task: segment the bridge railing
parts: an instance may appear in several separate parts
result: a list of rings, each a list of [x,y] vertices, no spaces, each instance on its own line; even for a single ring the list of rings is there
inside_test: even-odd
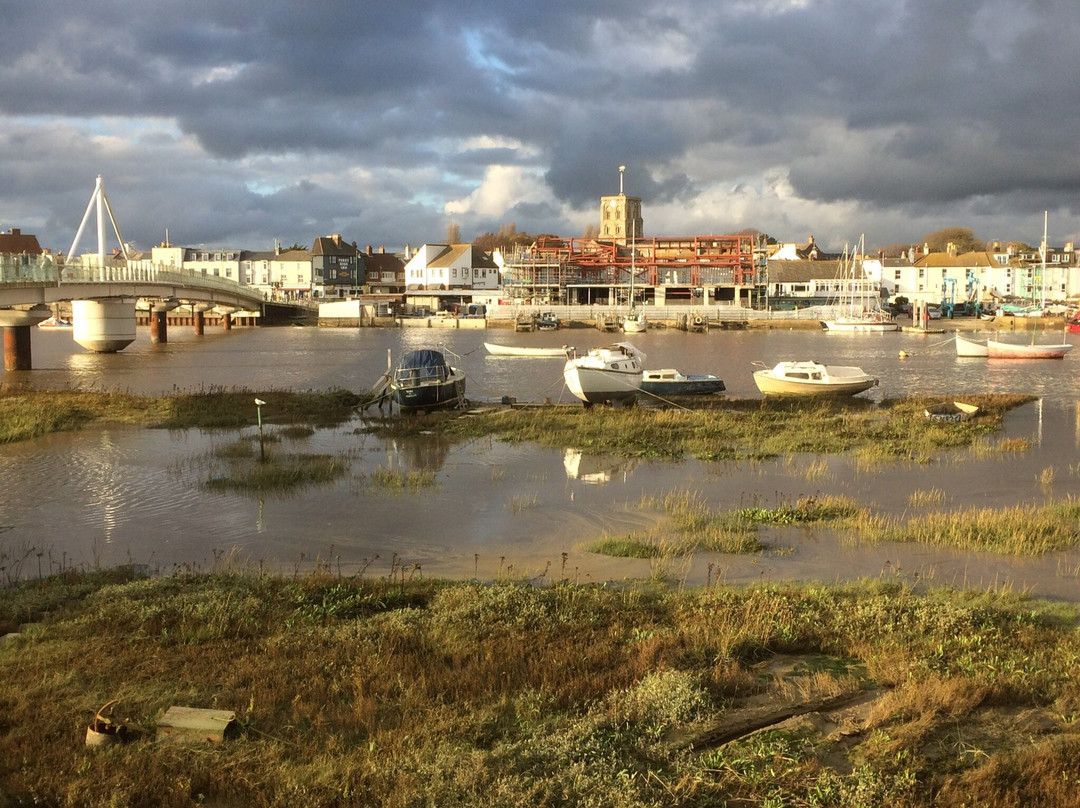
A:
[[[116,261],[107,261],[103,265],[98,263],[84,264],[73,262],[65,264],[60,275],[60,283],[69,282],[107,283],[112,282],[152,283],[156,284],[208,288],[231,292],[243,292],[260,300],[263,296],[259,290],[244,285],[235,280],[212,275],[199,271],[178,268],[172,265],[148,264],[142,263],[132,264]]]
[[[51,254],[36,255],[0,255],[0,284],[42,283],[60,285],[67,283],[143,283],[181,287],[208,289],[247,296],[253,301],[265,299],[265,294],[259,289],[241,284],[237,280],[206,274],[201,271],[183,269],[170,265],[135,263],[107,259],[103,265],[96,261],[84,263],[77,259],[60,264]]]
[[[3,254],[0,257],[0,282],[13,284],[18,283],[55,283],[58,279],[58,267],[51,255],[25,255]]]

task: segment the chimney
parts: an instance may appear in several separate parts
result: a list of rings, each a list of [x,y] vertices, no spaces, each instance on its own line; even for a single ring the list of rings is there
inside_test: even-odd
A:
[[[14,236],[18,236],[21,235],[21,228],[11,228],[10,230],[10,234]]]
[[[957,247],[955,243],[949,242],[946,251],[948,255],[952,257],[956,257],[957,253]]]
[[[385,247],[381,244],[379,248],[379,253],[380,255],[385,254]]]
[[[332,235],[332,239],[335,245],[340,246],[342,238],[340,233],[336,233]]]
[[[928,243],[924,242],[923,248],[923,252],[924,256],[929,254],[929,247]]]
[[[373,254],[373,248],[370,244],[366,246],[366,252],[369,256]]]

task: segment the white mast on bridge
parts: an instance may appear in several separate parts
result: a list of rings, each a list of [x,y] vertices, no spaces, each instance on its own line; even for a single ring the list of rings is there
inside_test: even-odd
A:
[[[126,246],[118,228],[114,214],[105,193],[102,175],[97,175],[96,184],[80,225],[67,255],[69,260],[73,258],[84,230],[90,218],[91,212],[96,207],[98,247],[97,255],[101,266],[105,264],[105,245],[106,241],[105,216],[106,210],[119,244],[120,250],[126,260],[128,256]]]

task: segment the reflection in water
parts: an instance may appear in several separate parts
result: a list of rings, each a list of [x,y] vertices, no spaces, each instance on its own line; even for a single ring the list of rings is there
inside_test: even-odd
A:
[[[567,478],[590,484],[610,483],[614,475],[619,475],[622,482],[626,482],[636,466],[635,460],[609,455],[587,454],[575,449],[568,448],[564,450],[563,463]]]

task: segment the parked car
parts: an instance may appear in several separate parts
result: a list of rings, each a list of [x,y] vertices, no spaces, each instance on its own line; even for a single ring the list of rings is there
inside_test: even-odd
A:
[[[928,305],[926,310],[928,314],[930,319],[941,319],[942,315],[942,312],[940,307],[932,305]]]

